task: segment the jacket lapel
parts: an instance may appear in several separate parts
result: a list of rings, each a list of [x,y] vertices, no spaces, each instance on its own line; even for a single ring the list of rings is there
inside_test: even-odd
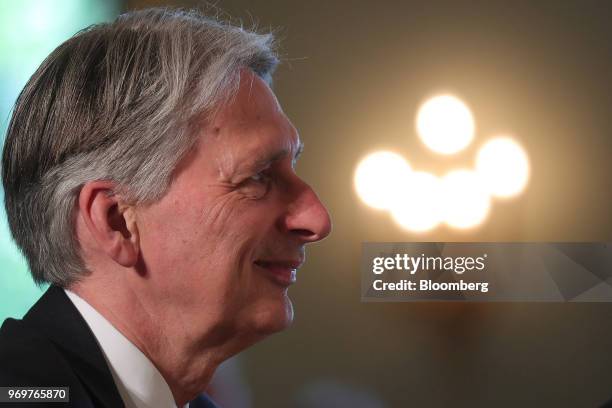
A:
[[[33,326],[46,336],[59,348],[69,361],[75,372],[82,382],[89,390],[97,405],[112,407],[125,407],[117,389],[107,363],[93,334],[85,321],[74,305],[67,296],[62,288],[52,285],[24,317],[24,321]]]

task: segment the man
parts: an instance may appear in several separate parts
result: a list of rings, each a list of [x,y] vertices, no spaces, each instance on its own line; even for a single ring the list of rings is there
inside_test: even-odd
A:
[[[191,13],[154,9],[124,14],[115,21],[84,30],[54,50],[29,81],[17,101],[6,138],[2,167],[6,209],[12,234],[25,255],[36,283],[49,282],[51,287],[21,321],[7,318],[0,331],[0,386],[68,386],[73,406],[183,407],[205,390],[218,364],[270,334],[285,329],[294,315],[287,291],[304,259],[304,245],[324,238],[330,231],[329,215],[311,188],[295,174],[294,166],[302,147],[297,132],[281,109],[269,85],[276,62],[271,35],[259,35]],[[208,406],[204,396],[190,406]]]

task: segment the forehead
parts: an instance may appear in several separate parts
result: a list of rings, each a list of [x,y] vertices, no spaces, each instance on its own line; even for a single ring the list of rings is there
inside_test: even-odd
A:
[[[249,70],[243,70],[240,74],[239,88],[235,96],[222,107],[209,125],[213,133],[231,139],[231,143],[237,143],[247,146],[258,146],[263,143],[272,144],[293,145],[299,142],[296,130],[284,113],[275,95],[264,81]]]
[[[269,163],[285,158],[294,158],[299,153],[300,143],[297,131],[283,112],[274,94],[263,80],[250,72],[242,71],[240,77],[239,88],[234,97],[223,105],[212,119],[202,125],[199,139],[191,153],[177,168],[177,176],[184,172],[188,174],[195,173],[195,178],[208,177],[214,179],[234,182],[248,174],[259,171]]]

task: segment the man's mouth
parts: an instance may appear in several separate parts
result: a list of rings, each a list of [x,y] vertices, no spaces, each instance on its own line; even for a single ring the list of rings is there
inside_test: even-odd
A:
[[[303,261],[297,260],[258,260],[253,263],[261,269],[263,269],[270,278],[277,284],[283,287],[287,287],[294,283],[295,283],[297,270],[301,265]]]

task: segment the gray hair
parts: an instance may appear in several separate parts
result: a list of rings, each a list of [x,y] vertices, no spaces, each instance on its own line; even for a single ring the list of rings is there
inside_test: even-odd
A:
[[[2,177],[9,225],[14,239],[27,259],[34,281],[38,284],[46,282],[66,287],[88,274],[75,233],[75,209],[78,195],[85,182],[96,180],[112,180],[129,203],[139,204],[157,201],[166,193],[175,167],[197,141],[196,123],[211,116],[221,104],[234,96],[237,90],[241,69],[248,68],[269,83],[278,60],[273,48],[273,35],[259,34],[191,12],[165,9],[149,9],[120,15],[114,22],[94,25],[76,34],[53,51],[32,76],[17,99],[7,133],[2,160]]]

